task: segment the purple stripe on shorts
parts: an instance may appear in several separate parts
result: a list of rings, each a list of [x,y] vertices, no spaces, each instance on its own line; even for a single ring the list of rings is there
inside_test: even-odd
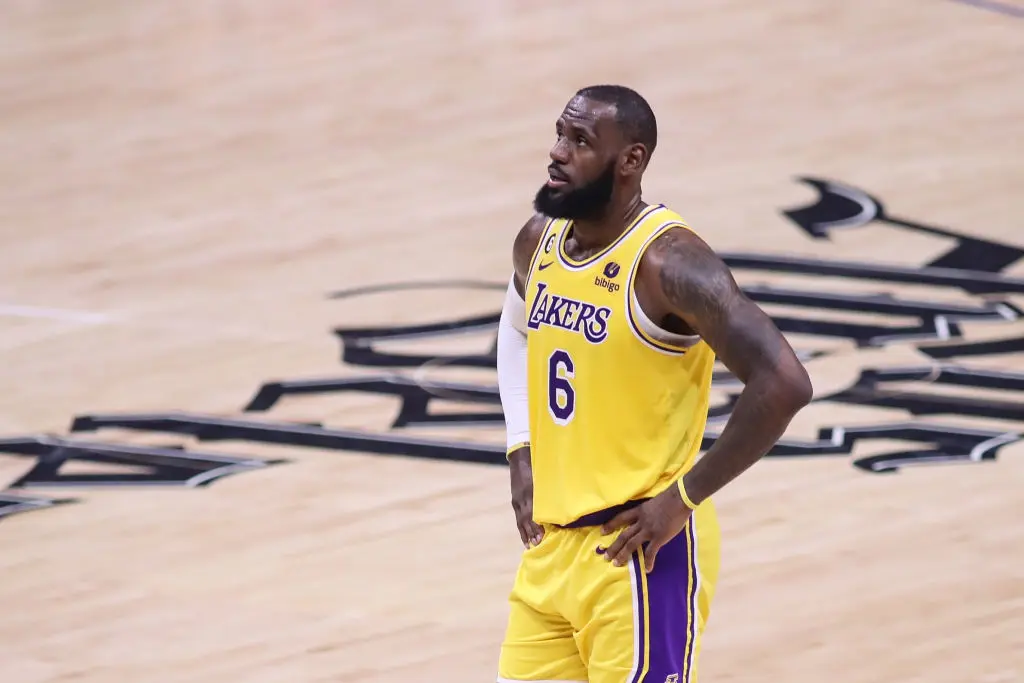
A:
[[[673,674],[677,675],[679,683],[688,682],[689,667],[697,625],[695,615],[691,618],[696,601],[697,581],[693,525],[692,518],[683,531],[658,551],[654,569],[647,577],[647,603],[649,623],[649,668],[646,680],[655,683],[661,683]]]
[[[693,656],[696,643],[698,624],[698,607],[697,594],[699,586],[699,569],[697,563],[697,541],[692,516],[683,532],[688,536],[688,555],[690,566],[688,599],[690,607],[689,613],[690,617],[688,626],[689,632],[684,663],[685,671],[680,677],[680,683],[689,683],[692,677],[691,667],[693,663]]]
[[[645,570],[643,565],[640,561],[638,553],[634,553],[631,559],[634,586],[636,631],[634,655],[636,670],[631,679],[630,683],[641,683],[644,679],[644,654],[646,649],[647,637],[645,626],[645,615],[649,601],[649,596],[644,589],[643,574]]]

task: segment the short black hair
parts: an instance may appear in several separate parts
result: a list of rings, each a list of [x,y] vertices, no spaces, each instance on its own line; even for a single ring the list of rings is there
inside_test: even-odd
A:
[[[647,101],[633,89],[620,85],[594,85],[580,89],[576,95],[615,106],[616,110],[616,121],[630,141],[642,143],[647,147],[648,155],[652,155],[657,144],[657,124],[655,114]]]

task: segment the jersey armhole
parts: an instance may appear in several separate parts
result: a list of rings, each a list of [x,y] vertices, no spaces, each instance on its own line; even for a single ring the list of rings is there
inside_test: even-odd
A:
[[[651,233],[641,246],[636,255],[627,277],[624,296],[627,315],[627,321],[632,332],[643,344],[656,351],[670,355],[682,356],[701,341],[700,335],[683,335],[666,331],[649,318],[640,306],[635,290],[635,283],[642,257],[653,242],[670,229],[679,228],[690,230],[689,226],[680,221],[670,221],[662,224]]]

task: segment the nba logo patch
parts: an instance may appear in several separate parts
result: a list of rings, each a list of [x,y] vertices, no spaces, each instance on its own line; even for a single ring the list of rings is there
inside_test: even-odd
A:
[[[609,262],[605,267],[603,271],[605,277],[611,279],[616,277],[620,271],[620,267],[617,263],[613,262]]]

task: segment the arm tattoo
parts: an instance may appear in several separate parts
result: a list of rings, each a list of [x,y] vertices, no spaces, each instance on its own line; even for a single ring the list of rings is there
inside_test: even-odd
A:
[[[715,350],[716,354],[741,381],[745,381],[757,366],[774,366],[786,349],[785,341],[769,318],[742,293],[724,262],[699,238],[690,232],[679,229],[668,231],[654,243],[658,245],[659,281],[663,295],[675,314],[682,318]]]
[[[727,267],[700,238],[686,230],[669,230],[654,242],[653,264],[657,270],[662,297],[672,312],[684,319],[704,340],[726,366],[745,385],[728,422],[716,442],[685,476],[687,490],[698,503],[718,490],[752,465],[767,452],[782,435],[795,413],[810,401],[810,383],[805,371],[789,344],[770,318],[742,293]]]
[[[737,288],[725,265],[704,245],[679,230],[671,230],[657,240],[664,259],[659,274],[662,291],[674,308],[690,322],[703,329],[713,330],[724,323],[727,310],[734,300]]]

